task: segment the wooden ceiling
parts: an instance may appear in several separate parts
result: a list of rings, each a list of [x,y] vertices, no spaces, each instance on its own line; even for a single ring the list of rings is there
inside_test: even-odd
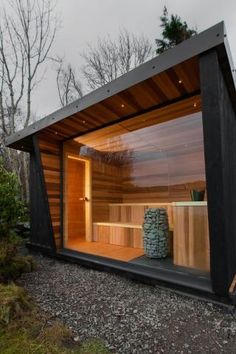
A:
[[[173,149],[174,145],[177,147],[182,144],[190,146],[192,142],[203,141],[203,136],[201,115],[200,111],[201,107],[200,96],[194,97],[142,115],[95,131],[73,139],[78,143],[102,152],[115,152],[132,150],[143,151],[151,151],[168,150],[169,146]]]
[[[123,122],[127,129],[132,130],[132,124],[137,125],[137,116],[142,116],[143,124],[147,125],[146,119],[150,119],[150,124],[152,119],[156,120],[155,113],[153,116],[153,111],[159,110],[160,115],[166,115],[167,109],[170,115],[173,108],[178,116],[178,108],[182,111],[180,116],[185,114],[189,114],[188,111],[193,110],[193,106],[197,100],[197,109],[200,110],[200,96],[199,67],[197,57],[194,57],[163,72],[131,87],[90,107],[44,129],[39,133],[45,136],[61,141],[75,137],[119,121]],[[175,106],[183,100],[184,105]],[[171,108],[166,108],[171,104]],[[125,123],[125,119],[130,119]]]

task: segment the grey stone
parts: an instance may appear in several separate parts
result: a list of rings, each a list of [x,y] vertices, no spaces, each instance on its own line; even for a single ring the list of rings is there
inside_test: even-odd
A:
[[[164,258],[167,256],[169,249],[169,233],[168,218],[166,210],[163,208],[150,208],[145,211],[143,229],[143,236],[144,248],[146,256],[152,258]]]

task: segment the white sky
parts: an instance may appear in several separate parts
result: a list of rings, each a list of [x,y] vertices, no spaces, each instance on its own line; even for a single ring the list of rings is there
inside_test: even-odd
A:
[[[57,8],[61,22],[53,48],[52,54],[62,56],[75,67],[79,67],[82,61],[80,55],[86,48],[88,42],[95,44],[98,37],[103,37],[109,34],[113,39],[121,28],[125,28],[132,32],[138,34],[144,33],[154,44],[154,39],[160,37],[160,22],[159,18],[162,13],[164,5],[166,5],[170,14],[177,14],[188,23],[189,27],[197,27],[199,32],[223,20],[225,21],[228,38],[234,61],[236,63],[236,0],[164,0],[66,0],[57,0]],[[50,63],[48,65],[47,72],[36,93],[33,100],[33,108],[39,119],[60,107],[59,104],[55,79],[55,70]]]

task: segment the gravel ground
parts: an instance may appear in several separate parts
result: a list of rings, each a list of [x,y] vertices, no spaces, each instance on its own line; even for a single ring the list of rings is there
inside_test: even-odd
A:
[[[50,315],[59,318],[72,329],[76,338],[82,340],[93,337],[101,338],[112,353],[143,353],[223,353],[232,354],[236,353],[236,315],[228,309],[206,302],[195,300],[158,287],[141,284],[109,273],[87,269],[73,264],[61,262],[43,257],[35,256],[38,267],[37,271],[25,275],[20,279],[22,283],[39,306]]]

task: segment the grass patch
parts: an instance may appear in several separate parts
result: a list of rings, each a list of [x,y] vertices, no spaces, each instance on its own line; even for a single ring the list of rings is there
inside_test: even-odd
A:
[[[23,289],[13,284],[9,285],[0,285],[0,353],[3,354],[86,354],[108,354],[108,351],[100,340],[89,340],[81,343],[74,340],[73,335],[69,329],[61,323],[50,318],[33,306],[29,298]]]

